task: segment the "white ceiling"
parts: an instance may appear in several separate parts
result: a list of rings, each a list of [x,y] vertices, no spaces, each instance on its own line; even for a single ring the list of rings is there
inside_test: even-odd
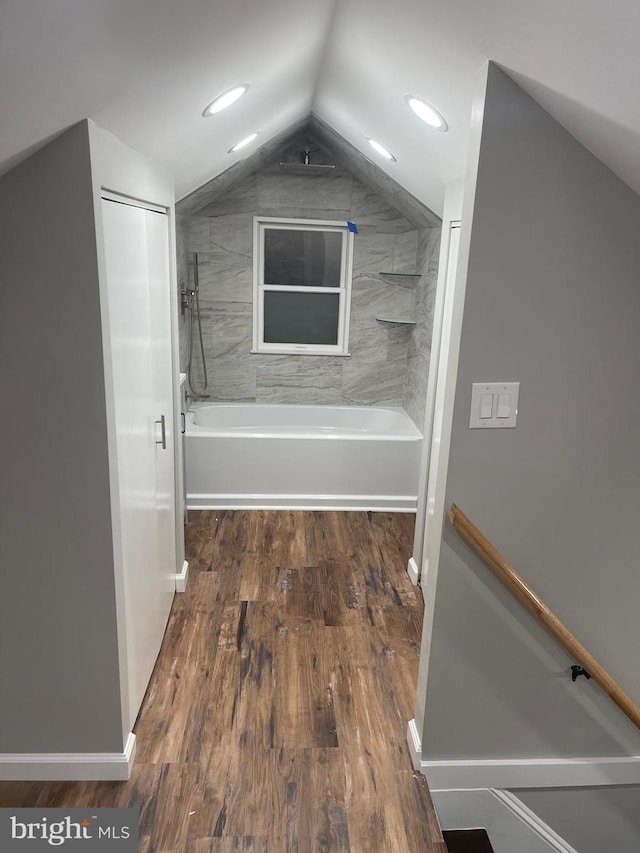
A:
[[[535,0],[269,0],[0,0],[0,170],[5,171],[67,126],[88,116],[136,149],[166,165],[174,174],[178,199],[251,152],[227,155],[228,148],[253,130],[261,130],[256,146],[313,111],[433,210],[441,213],[444,185],[464,174],[469,122],[477,68],[488,58],[495,60],[563,124],[632,187],[640,192],[640,4],[625,0]],[[440,134],[420,122],[403,103],[408,92],[429,99],[447,118],[450,132]],[[204,120],[202,110],[219,93],[244,80],[252,83],[249,93],[225,112]],[[396,154],[396,164],[379,160],[366,143],[365,134],[376,138]]]

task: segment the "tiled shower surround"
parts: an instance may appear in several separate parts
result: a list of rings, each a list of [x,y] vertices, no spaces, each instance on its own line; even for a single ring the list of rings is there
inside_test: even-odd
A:
[[[192,253],[198,252],[201,317],[208,377],[207,392],[212,401],[248,401],[260,403],[295,403],[403,406],[421,430],[423,426],[440,234],[435,218],[427,209],[420,227],[408,220],[377,192],[362,183],[327,153],[313,148],[314,162],[336,163],[333,173],[321,176],[290,175],[279,168],[279,161],[295,161],[308,137],[302,134],[255,172],[248,175],[224,193],[207,200],[205,188],[198,190],[198,213],[178,217],[178,286],[193,282]],[[355,235],[349,349],[350,357],[252,354],[253,217],[257,215],[356,222],[359,234]],[[202,378],[197,331],[194,317],[194,385],[200,386]],[[187,314],[181,322],[181,365],[187,364]],[[416,326],[380,322],[376,317],[415,319]],[[419,277],[384,275],[390,272],[419,273]],[[394,184],[392,197],[398,198],[398,187]]]

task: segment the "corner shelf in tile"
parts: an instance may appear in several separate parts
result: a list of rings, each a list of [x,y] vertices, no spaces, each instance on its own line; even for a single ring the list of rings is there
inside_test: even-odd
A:
[[[376,317],[375,319],[380,322],[395,324],[406,325],[416,325],[416,321],[411,319],[399,318]]]
[[[379,274],[385,276],[409,277],[410,278],[421,277],[422,274],[418,273],[401,272],[381,271],[380,270]]]

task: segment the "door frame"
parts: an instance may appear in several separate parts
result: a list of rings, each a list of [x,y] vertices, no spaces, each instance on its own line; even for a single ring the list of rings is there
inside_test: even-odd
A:
[[[424,587],[429,565],[438,561],[435,554],[428,555],[429,540],[435,537],[439,540],[442,523],[442,513],[436,513],[437,504],[444,504],[444,495],[440,501],[437,485],[443,489],[446,470],[443,415],[447,402],[452,401],[455,390],[455,375],[448,381],[452,353],[457,351],[460,337],[453,334],[457,317],[461,321],[464,297],[455,298],[461,286],[456,279],[458,256],[451,258],[452,230],[460,231],[461,225],[464,184],[462,180],[446,186],[437,283],[425,410],[423,443],[413,548],[407,571],[413,583]]]

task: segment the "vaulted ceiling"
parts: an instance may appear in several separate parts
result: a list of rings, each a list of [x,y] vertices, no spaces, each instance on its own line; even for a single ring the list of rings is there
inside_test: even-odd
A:
[[[174,175],[179,199],[252,152],[250,148],[228,155],[229,148],[252,131],[260,131],[257,146],[313,113],[433,210],[441,213],[444,185],[464,174],[476,71],[488,57],[499,63],[516,81],[635,190],[640,191],[640,50],[640,5],[624,0],[535,0],[287,0],[0,0],[0,171],[6,171],[58,132],[88,115],[137,150],[164,164]],[[439,109],[450,125],[446,134],[433,130],[411,113],[403,99],[407,93],[421,96]],[[245,80],[252,84],[249,92],[228,110],[204,119],[202,109],[218,94]],[[396,155],[397,162],[379,161],[365,139],[375,137]]]

